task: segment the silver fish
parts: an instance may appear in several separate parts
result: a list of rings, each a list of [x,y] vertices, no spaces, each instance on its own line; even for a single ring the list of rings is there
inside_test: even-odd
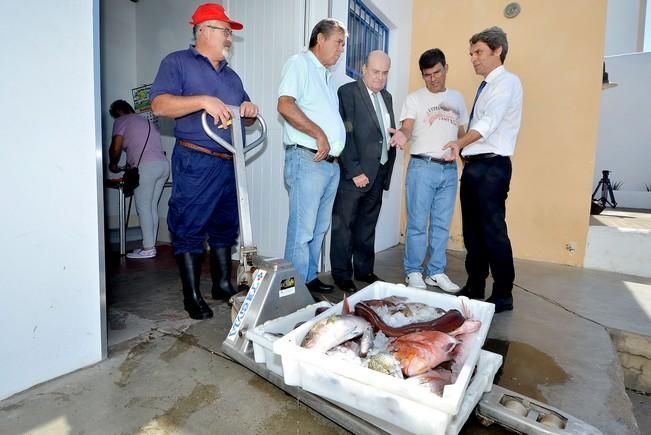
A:
[[[368,329],[372,329],[372,326],[364,318],[353,315],[345,314],[347,315],[333,315],[316,323],[306,335],[301,345],[303,347],[318,350],[316,351],[325,352],[342,343],[363,334]]]
[[[444,315],[446,311],[437,307],[433,307],[423,303],[413,302],[407,302],[407,298],[392,296],[384,299],[369,300],[363,302],[372,308],[384,323],[392,327],[401,327],[410,324],[415,323],[432,321]]]
[[[331,349],[326,352],[326,355],[345,361],[358,365],[362,365],[362,361],[359,356],[359,345],[356,341],[352,340],[346,342]]]
[[[374,342],[375,336],[373,328],[367,328],[364,332],[361,338],[360,344],[359,355],[362,357],[366,357],[369,351],[372,347]]]
[[[400,364],[396,358],[390,353],[382,352],[370,356],[367,361],[367,367],[372,370],[392,376],[403,380],[404,378]]]

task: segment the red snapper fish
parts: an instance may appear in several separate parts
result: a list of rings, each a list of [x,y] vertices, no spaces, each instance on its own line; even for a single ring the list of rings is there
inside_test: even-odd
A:
[[[408,334],[397,338],[391,343],[390,348],[395,358],[399,361],[404,375],[408,377],[418,375],[426,372],[442,363],[451,359],[453,351],[458,342],[454,337],[439,331],[422,331]]]

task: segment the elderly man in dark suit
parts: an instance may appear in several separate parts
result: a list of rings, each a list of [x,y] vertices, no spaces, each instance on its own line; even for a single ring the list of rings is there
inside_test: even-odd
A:
[[[384,89],[390,67],[390,58],[383,51],[373,51],[368,55],[359,80],[341,86],[338,91],[341,116],[346,128],[346,143],[339,160],[341,175],[333,210],[332,227],[332,241],[330,255],[333,277],[336,285],[343,291],[354,293],[357,289],[352,279],[354,274],[356,280],[371,283],[380,279],[374,273],[374,256],[375,229],[382,203],[383,191],[388,190],[396,154],[396,149],[390,146],[388,128],[395,128],[391,94]]]

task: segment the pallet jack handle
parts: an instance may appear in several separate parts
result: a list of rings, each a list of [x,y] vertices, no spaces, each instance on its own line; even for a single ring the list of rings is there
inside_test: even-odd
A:
[[[231,122],[232,144],[220,137],[213,129],[208,120],[208,114],[204,111],[201,117],[202,126],[207,135],[227,150],[233,154],[234,161],[236,185],[238,196],[240,224],[240,235],[241,251],[256,253],[256,248],[253,244],[253,240],[247,182],[245,166],[245,154],[251,151],[264,142],[267,136],[267,126],[263,117],[259,113],[256,119],[261,128],[261,133],[259,137],[250,144],[245,146],[244,141],[241,118],[239,111],[239,107],[233,106],[227,106],[233,114]]]
[[[210,137],[231,153],[235,155],[236,153],[234,146],[217,135],[212,129],[208,121],[208,113],[204,111],[201,118],[203,128],[207,135]],[[242,147],[245,154],[251,151],[264,142],[267,135],[267,126],[266,122],[262,116],[258,114],[256,121],[260,124],[261,130],[260,136],[250,144]],[[241,126],[241,117],[239,114],[239,107],[233,106],[227,106],[233,112],[233,121],[232,126],[235,126],[236,120]]]

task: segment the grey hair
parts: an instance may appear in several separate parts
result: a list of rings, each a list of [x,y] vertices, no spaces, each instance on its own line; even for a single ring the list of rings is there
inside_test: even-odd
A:
[[[195,24],[193,27],[192,31],[193,33],[193,42],[196,42],[197,38],[197,35],[199,31],[199,24]]]
[[[500,27],[494,26],[473,35],[470,39],[470,44],[475,44],[479,42],[483,42],[493,51],[500,47],[502,48],[500,59],[503,65],[508,51],[508,43],[506,34]]]
[[[346,29],[344,25],[341,21],[331,18],[326,18],[318,22],[314,27],[312,31],[309,43],[309,48],[316,47],[317,43],[318,34],[322,34],[327,38],[335,31],[343,32],[345,37],[349,37],[348,36]]]

